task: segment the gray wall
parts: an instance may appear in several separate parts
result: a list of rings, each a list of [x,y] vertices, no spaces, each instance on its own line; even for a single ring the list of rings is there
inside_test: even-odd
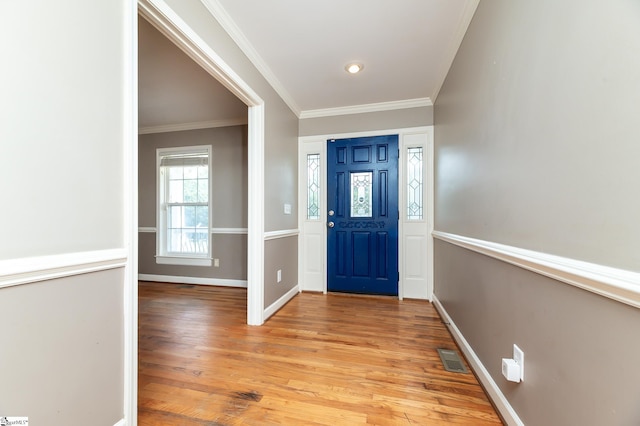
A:
[[[640,234],[640,197],[635,196],[639,188],[640,128],[637,123],[640,94],[640,32],[640,3],[626,0],[609,3],[575,0],[530,2],[482,1],[436,102],[437,186],[436,221],[440,230],[626,269],[640,271],[640,251],[635,250]]]
[[[426,107],[408,108],[395,110],[324,117],[301,119],[299,126],[299,136],[310,136],[357,132],[394,129],[428,126],[433,125],[433,106]]]
[[[156,177],[156,149],[161,148],[200,145],[212,145],[212,202],[213,228],[247,228],[247,126],[228,127],[139,135],[139,226],[144,227],[156,227],[156,202],[157,198]],[[247,280],[247,234],[213,234],[212,239],[212,257],[220,259],[220,267],[177,267],[173,265],[159,265],[155,263],[156,246],[156,234],[143,232],[139,236],[139,273],[150,274],[243,280]]]
[[[297,229],[297,155],[298,119],[225,31],[198,0],[168,0],[167,4],[175,10],[180,16],[265,102],[265,163],[264,178],[265,186],[264,209],[264,228],[266,232]],[[292,270],[283,271],[283,277],[288,277],[276,286],[269,276],[265,276],[265,307],[268,295],[273,295],[274,301],[297,284],[297,263],[291,266]],[[289,243],[281,247],[282,251],[274,252],[275,248],[271,241],[265,241],[265,271],[268,266],[268,259],[278,255],[284,259],[297,258],[297,238],[295,243]],[[285,216],[283,207],[285,203],[292,205],[292,214]]]
[[[290,236],[292,237],[281,238],[265,241],[265,260],[264,273],[265,279],[264,308],[266,309],[288,291],[292,289],[297,283],[298,267],[298,256],[282,256],[281,253],[294,252],[297,254],[298,246],[298,236]],[[277,271],[282,270],[282,281],[277,283]]]
[[[0,324],[0,337],[2,344],[0,355],[0,369],[3,385],[0,389],[0,411],[3,416],[28,416],[31,424],[114,425],[123,417],[123,340],[122,287],[123,275],[121,269],[0,289],[0,310],[2,317]]]
[[[125,38],[125,23],[133,12],[126,2],[61,0],[55,2],[35,0],[28,2],[2,1],[2,15],[8,17],[0,28],[2,47],[0,126],[2,201],[0,228],[0,259],[9,265],[28,264],[37,269],[38,260],[33,256],[65,255],[71,269],[81,263],[84,252],[124,248],[124,147],[131,142],[124,136],[131,91],[124,87],[123,78],[128,72],[125,59],[131,56],[125,49],[132,41]],[[124,417],[123,268],[0,288],[0,379],[0,416],[29,416],[32,424],[113,425]],[[0,283],[4,284],[7,270],[0,272]]]
[[[637,123],[640,88],[640,6],[637,2],[563,1],[516,2],[496,0],[481,1],[435,105],[436,230],[639,272],[640,199],[637,195],[640,178],[640,128]],[[635,396],[640,393],[640,372],[631,366],[627,370],[613,359],[640,359],[640,345],[634,331],[640,326],[640,310],[440,241],[435,246],[435,293],[526,425],[569,424],[639,424],[640,412]],[[513,342],[525,351],[526,366],[525,381],[519,385],[506,382],[500,373],[500,358],[511,356]]]

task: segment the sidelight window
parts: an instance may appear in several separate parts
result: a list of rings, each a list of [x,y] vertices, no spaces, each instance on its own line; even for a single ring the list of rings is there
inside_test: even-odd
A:
[[[407,220],[423,220],[423,147],[411,147],[407,149]]]
[[[320,220],[320,154],[307,154],[307,219],[312,220]]]

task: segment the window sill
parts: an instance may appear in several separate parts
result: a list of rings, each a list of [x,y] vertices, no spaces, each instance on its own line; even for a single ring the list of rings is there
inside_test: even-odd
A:
[[[156,255],[156,263],[159,264],[173,265],[194,266],[212,266],[211,258],[195,257],[164,256]]]

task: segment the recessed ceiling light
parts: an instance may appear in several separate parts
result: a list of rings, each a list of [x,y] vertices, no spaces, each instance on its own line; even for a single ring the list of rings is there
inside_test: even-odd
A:
[[[345,70],[351,74],[356,74],[360,72],[364,67],[364,65],[360,63],[350,63],[345,66]]]

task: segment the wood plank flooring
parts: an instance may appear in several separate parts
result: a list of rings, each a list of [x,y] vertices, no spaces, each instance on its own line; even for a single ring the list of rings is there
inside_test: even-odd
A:
[[[156,425],[434,425],[498,425],[502,423],[473,374],[445,372],[436,351],[438,347],[458,350],[431,303],[391,298],[308,293],[299,294],[261,327],[246,326],[246,289],[139,282],[139,380],[138,421],[139,426]]]

